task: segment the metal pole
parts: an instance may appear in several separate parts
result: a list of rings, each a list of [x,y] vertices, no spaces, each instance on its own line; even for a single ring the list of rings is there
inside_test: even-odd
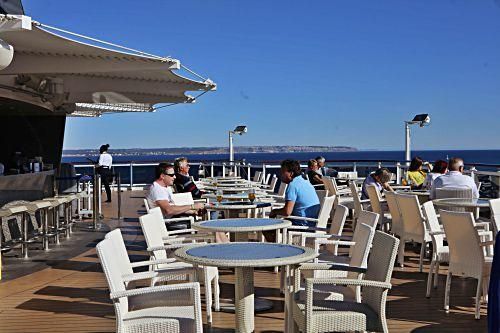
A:
[[[93,217],[92,222],[93,222],[92,229],[97,230],[97,226],[99,218],[98,205],[99,205],[98,200],[98,195],[97,195],[99,191],[98,185],[98,175],[95,168],[94,168],[93,189],[93,193],[92,199],[93,197],[92,217]]]
[[[234,156],[233,139],[233,131],[229,131],[229,157],[230,165],[232,165],[234,160]]]
[[[129,167],[130,179],[130,189],[132,189],[133,185],[133,163],[131,162]]]
[[[401,166],[400,162],[397,162],[396,165],[396,181],[397,185],[401,185]]]
[[[266,174],[266,166],[264,163],[262,166],[262,179],[261,183],[264,184],[265,184]]]
[[[119,172],[117,175],[117,189],[118,213],[118,218],[119,220],[122,219],[121,210],[121,177]]]
[[[251,179],[251,166],[250,162],[247,166],[247,180],[250,181]]]
[[[409,162],[411,159],[411,151],[410,149],[411,139],[409,122],[405,121],[405,157],[406,165],[409,166]]]

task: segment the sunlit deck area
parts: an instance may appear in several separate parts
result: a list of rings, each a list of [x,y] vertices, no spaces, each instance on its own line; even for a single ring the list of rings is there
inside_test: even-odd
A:
[[[60,246],[52,246],[48,253],[38,250],[32,250],[30,259],[13,258],[17,250],[10,251],[3,259],[3,279],[0,283],[0,332],[115,332],[114,308],[110,300],[106,282],[95,249],[96,243],[103,238],[106,231],[117,228],[121,228],[131,260],[145,259],[145,244],[138,218],[144,211],[142,200],[144,194],[140,191],[128,191],[123,193],[123,220],[117,220],[116,200],[103,208],[105,226],[102,232],[86,231],[84,222],[76,226],[73,236],[69,240],[63,239]],[[474,297],[476,285],[476,280],[453,278],[450,313],[445,313],[443,306],[445,275],[442,269],[439,279],[439,286],[430,299],[425,298],[426,283],[429,261],[425,261],[424,273],[418,273],[418,250],[407,246],[405,269],[396,267],[392,279],[393,287],[390,291],[387,306],[388,325],[391,332],[483,332],[487,330],[486,307],[482,307],[480,320],[474,320]],[[285,301],[279,291],[279,275],[268,269],[255,269],[255,295],[273,301],[273,309],[255,314],[255,332],[280,332],[284,330],[283,310]],[[212,326],[204,325],[204,332],[234,332],[234,314],[214,311]],[[234,295],[234,274],[230,269],[220,269],[221,298],[228,298]],[[345,234],[351,233],[350,225],[346,225]]]

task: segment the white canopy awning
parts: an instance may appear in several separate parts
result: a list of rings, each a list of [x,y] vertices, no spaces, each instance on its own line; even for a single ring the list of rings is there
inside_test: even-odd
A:
[[[0,15],[0,59],[10,45],[13,49],[13,57],[11,63],[0,71],[0,96],[29,95],[29,100],[38,97],[44,106],[52,105],[52,111],[59,111],[81,115],[93,116],[108,112],[154,111],[153,105],[160,103],[186,103],[195,101],[196,97],[186,95],[185,91],[199,91],[204,92],[216,89],[216,85],[209,79],[194,80],[175,74],[174,71],[182,68],[178,60],[168,57],[161,57],[134,50],[71,33],[35,22],[26,16]],[[103,44],[107,47],[93,45],[89,42]],[[71,35],[73,39],[62,35]],[[2,91],[9,92],[3,95]]]

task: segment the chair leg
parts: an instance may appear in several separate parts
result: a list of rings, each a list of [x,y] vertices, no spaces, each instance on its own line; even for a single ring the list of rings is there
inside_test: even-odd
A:
[[[404,255],[405,243],[405,239],[401,238],[400,241],[400,243],[398,251],[398,261],[401,268],[405,267],[404,266]]]
[[[214,308],[216,312],[220,311],[220,295],[219,280],[217,276],[213,279],[214,287],[213,285],[214,297]]]
[[[204,271],[205,269],[204,275],[205,299],[206,303],[207,321],[210,326],[212,323],[212,291],[211,282],[208,275],[206,271],[207,269],[205,266]]]
[[[423,242],[421,244],[420,254],[419,263],[419,272],[422,273],[423,269],[423,259],[425,251],[426,244],[427,243]]]
[[[436,261],[434,276],[434,286],[432,287],[437,288],[438,286],[438,280],[439,274],[440,262],[438,261]]]
[[[447,312],[445,313],[449,313],[449,296],[451,284],[451,280],[452,276],[451,272],[448,272],[447,275],[445,291],[445,297],[444,306],[444,310]]]
[[[428,275],[427,282],[426,297],[429,298],[430,298],[431,286],[433,280],[434,268],[434,267],[436,264],[434,257],[433,259],[431,262],[431,263]]]
[[[483,279],[481,278],[478,279],[476,294],[475,314],[475,318],[476,320],[480,319],[480,309],[481,301],[482,289],[482,285]]]

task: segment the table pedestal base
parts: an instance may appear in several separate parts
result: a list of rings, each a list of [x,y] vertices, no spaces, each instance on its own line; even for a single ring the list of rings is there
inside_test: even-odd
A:
[[[255,298],[254,301],[254,311],[257,312],[261,312],[269,310],[273,308],[273,302],[270,301],[265,299],[259,298]],[[235,311],[234,299],[221,299],[220,302],[220,311],[230,313],[234,313]]]

